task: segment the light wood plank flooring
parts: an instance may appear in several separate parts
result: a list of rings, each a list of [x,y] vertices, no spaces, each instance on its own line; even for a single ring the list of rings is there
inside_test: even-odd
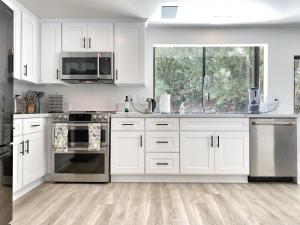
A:
[[[137,225],[218,225],[224,224],[233,225],[254,225],[258,224],[265,225],[282,225],[289,224],[300,225],[300,187],[294,184],[280,183],[223,184],[156,183],[119,183],[97,184],[56,184],[48,183],[40,186],[14,203],[14,220],[13,225]]]

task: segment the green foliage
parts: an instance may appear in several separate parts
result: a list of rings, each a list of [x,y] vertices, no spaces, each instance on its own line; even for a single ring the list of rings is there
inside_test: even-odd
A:
[[[181,102],[185,102],[188,112],[196,112],[201,111],[202,100],[205,108],[212,108],[220,110],[222,112],[243,112],[247,111],[248,91],[252,74],[253,76],[254,66],[253,53],[254,47],[213,47],[205,48],[206,52],[205,69],[205,77],[203,77],[203,48],[199,47],[161,47],[155,49],[155,97],[159,100],[161,93],[166,93],[171,94],[171,98],[172,110],[175,112],[179,110]]]

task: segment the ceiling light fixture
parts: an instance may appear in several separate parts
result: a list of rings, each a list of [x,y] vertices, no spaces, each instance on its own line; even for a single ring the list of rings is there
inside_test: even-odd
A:
[[[166,19],[172,19],[176,18],[178,6],[162,6],[161,9],[161,18]]]

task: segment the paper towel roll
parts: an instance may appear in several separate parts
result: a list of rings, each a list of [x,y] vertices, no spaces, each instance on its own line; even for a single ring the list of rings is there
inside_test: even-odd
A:
[[[169,94],[163,93],[165,94],[161,94],[160,99],[160,112],[163,113],[170,113],[170,100],[171,96]]]

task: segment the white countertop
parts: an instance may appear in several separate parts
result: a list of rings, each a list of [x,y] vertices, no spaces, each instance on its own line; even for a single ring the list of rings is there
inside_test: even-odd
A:
[[[51,117],[51,114],[47,113],[42,113],[40,114],[14,114],[14,119],[20,119],[35,118],[46,118]]]
[[[144,114],[133,112],[126,113],[124,112],[118,112],[116,113],[111,115],[112,118],[136,118],[134,117],[143,118],[155,118],[159,117],[168,118],[296,118],[300,115],[294,114],[241,114],[225,114],[196,114],[176,114],[172,113],[168,114],[155,113],[149,114]]]

